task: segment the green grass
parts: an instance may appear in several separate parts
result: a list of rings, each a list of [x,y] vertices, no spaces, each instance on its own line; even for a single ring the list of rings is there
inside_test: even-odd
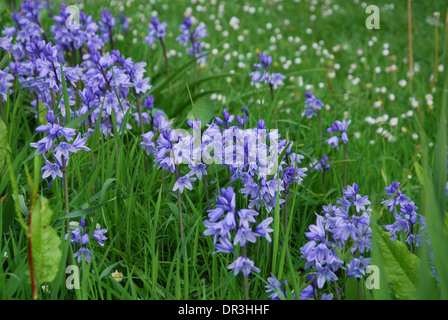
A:
[[[302,185],[290,189],[288,204],[288,223],[284,226],[279,209],[275,210],[275,230],[272,243],[267,245],[264,239],[248,249],[248,254],[262,273],[249,276],[250,299],[267,299],[264,286],[272,271],[281,280],[286,278],[297,293],[306,283],[304,265],[299,249],[307,242],[304,234],[323,205],[336,202],[343,189],[344,160],[342,150],[332,150],[325,142],[320,150],[317,118],[309,120],[301,116],[306,85],[313,85],[312,92],[331,108],[322,110],[323,139],[331,137],[324,131],[336,120],[350,119],[348,153],[348,185],[357,182],[363,195],[368,195],[379,224],[391,223],[394,218],[379,205],[384,198],[384,187],[395,181],[400,181],[405,193],[414,200],[420,211],[432,222],[430,211],[445,212],[444,185],[446,181],[446,133],[444,129],[446,98],[442,96],[447,67],[443,53],[444,29],[439,27],[439,62],[445,64],[445,71],[439,72],[433,93],[434,109],[428,106],[424,98],[430,91],[430,78],[434,67],[435,27],[424,21],[438,10],[443,21],[446,8],[439,1],[413,1],[413,27],[414,61],[420,67],[414,76],[411,93],[408,76],[407,13],[405,1],[395,1],[393,10],[386,7],[391,1],[375,1],[381,10],[381,27],[378,31],[365,28],[366,13],[362,5],[347,0],[317,1],[312,12],[312,1],[218,1],[217,5],[201,4],[207,11],[199,13],[197,5],[184,0],[147,2],[136,0],[129,6],[123,3],[124,13],[132,18],[129,35],[114,40],[118,50],[135,62],[145,61],[157,108],[163,109],[174,122],[175,127],[187,128],[186,119],[200,114],[204,122],[220,115],[225,107],[233,114],[240,114],[241,105],[249,105],[249,126],[254,127],[259,119],[264,118],[270,128],[274,126],[273,108],[275,103],[280,134],[295,143],[292,149],[305,156],[304,165],[324,154],[329,156],[332,169],[327,172],[324,192],[319,172],[309,172]],[[181,196],[186,245],[181,246],[176,192],[171,191],[175,181],[174,175],[154,168],[152,160],[141,147],[140,130],[132,119],[133,130],[106,140],[99,140],[99,127],[87,143],[92,152],[81,152],[71,158],[67,173],[70,217],[77,222],[83,216],[92,230],[97,223],[108,230],[104,248],[92,243],[93,263],[78,263],[72,258],[73,250],[65,239],[65,216],[64,189],[61,179],[50,184],[42,179],[38,193],[48,198],[54,214],[52,226],[61,237],[62,260],[56,276],[45,291],[39,288],[39,299],[243,299],[243,278],[232,274],[226,267],[234,260],[230,255],[215,254],[212,239],[204,236],[206,211],[213,204],[206,201],[204,181],[195,182],[193,191],[187,191]],[[16,83],[14,92],[3,106],[9,148],[21,202],[14,201],[9,171],[0,163],[0,299],[31,299],[26,234],[16,219],[15,203],[26,221],[32,198],[24,166],[34,169],[34,150],[29,144],[41,138],[34,128],[39,124],[32,114],[31,96]],[[205,40],[210,45],[208,61],[194,80],[192,59],[175,39],[186,7],[192,7],[194,16],[206,24],[209,35]],[[260,50],[267,51],[273,58],[276,71],[286,75],[285,86],[276,91],[275,101],[271,103],[269,87],[251,87],[249,74]],[[160,19],[168,21],[167,50],[176,50],[176,55],[169,58],[171,74],[167,79],[161,46],[151,48],[142,40],[153,11],[157,11]],[[442,271],[447,263],[442,252],[447,249],[445,224],[446,216],[441,216],[439,225],[431,224],[437,268]],[[228,172],[222,166],[214,166],[208,169],[210,199],[228,182]],[[85,1],[82,10],[98,20],[105,5],[117,16],[121,2]],[[65,268],[73,263],[80,267],[80,290],[67,290]],[[389,123],[369,125],[365,118],[383,116],[398,117],[398,126],[392,127]],[[0,26],[12,25],[11,12],[6,3],[1,3]],[[332,91],[327,82],[327,70],[340,66],[331,82]],[[391,143],[376,130],[381,127],[397,138]],[[240,19],[239,30],[233,30],[228,23],[234,15]],[[348,78],[351,64],[357,64],[351,76],[360,80],[356,85]],[[116,269],[124,275],[121,282],[115,281],[111,275]],[[249,202],[240,195],[236,205],[246,209]],[[44,27],[49,35],[50,18],[42,17]],[[256,8],[256,14],[245,12],[244,5]],[[288,70],[283,67],[282,57],[292,62]],[[435,295],[447,299],[446,287]],[[332,7],[333,14],[324,17],[322,11]],[[419,102],[418,108],[411,107],[411,96]],[[382,54],[384,44],[388,44],[389,55]],[[390,65],[396,65],[396,71],[385,72]],[[408,81],[404,88],[397,84],[401,79]],[[433,291],[428,288],[426,295],[433,298]],[[390,297],[387,291],[375,297]],[[273,48],[270,37],[278,37]],[[422,269],[422,280],[430,271]],[[225,5],[223,12],[219,13],[219,4]],[[223,30],[215,30],[216,20]],[[388,97],[392,92],[396,98],[393,102]],[[375,67],[381,67],[381,74],[375,73]],[[386,94],[374,89],[387,88]],[[225,96],[225,103],[214,97]],[[52,0],[55,10],[59,9],[58,3]],[[401,117],[412,109],[413,115]],[[333,59],[323,54],[326,49]],[[379,109],[373,105],[381,100]],[[259,216],[267,217],[264,209]],[[122,128],[113,127],[117,134]],[[371,47],[372,36],[377,39]],[[172,83],[172,94],[167,83]]]

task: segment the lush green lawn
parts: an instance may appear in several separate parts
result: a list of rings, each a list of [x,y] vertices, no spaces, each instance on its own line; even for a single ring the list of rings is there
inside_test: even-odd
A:
[[[337,202],[344,188],[344,163],[348,167],[347,184],[358,183],[361,194],[369,196],[374,214],[380,225],[393,223],[393,216],[379,203],[385,199],[384,187],[398,180],[403,190],[419,208],[419,213],[425,215],[429,202],[425,166],[432,173],[438,132],[437,127],[443,105],[443,51],[444,29],[427,22],[434,12],[440,12],[440,20],[444,22],[446,7],[442,1],[412,1],[412,29],[414,77],[409,79],[408,24],[406,1],[373,1],[380,9],[380,30],[368,30],[364,24],[368,16],[361,1],[346,0],[308,1],[232,1],[136,0],[132,1],[75,1],[81,10],[98,20],[105,5],[117,17],[120,11],[130,18],[128,34],[117,29],[114,34],[115,48],[135,62],[144,61],[155,98],[155,107],[164,110],[176,128],[188,128],[186,120],[198,117],[208,123],[225,108],[232,114],[241,114],[241,106],[248,105],[250,127],[256,127],[258,119],[264,119],[269,128],[273,128],[277,117],[280,135],[294,142],[293,151],[303,155],[302,165],[308,167],[312,160],[327,155],[332,168],[326,174],[324,191],[321,173],[309,170],[302,184],[289,190],[287,226],[280,220],[273,243],[260,241],[249,249],[248,254],[262,272],[249,275],[250,299],[267,299],[264,286],[272,271],[281,281],[288,280],[296,290],[304,288],[306,271],[300,249],[308,240],[304,235],[324,205]],[[204,236],[204,221],[220,187],[228,186],[228,169],[218,165],[208,167],[208,186],[203,180],[194,182],[194,189],[182,193],[182,208],[186,243],[182,248],[179,228],[177,192],[172,191],[176,175],[158,169],[140,146],[140,130],[134,121],[134,130],[113,138],[88,140],[89,151],[72,156],[68,169],[69,209],[75,222],[84,217],[92,231],[97,223],[108,230],[104,248],[91,242],[92,263],[79,262],[72,258],[73,249],[65,236],[65,205],[62,178],[49,184],[49,179],[40,179],[38,193],[48,198],[53,215],[51,225],[60,237],[62,254],[57,275],[46,290],[39,289],[39,299],[243,299],[243,276],[234,276],[227,266],[234,261],[232,255],[216,254],[211,237]],[[10,173],[5,163],[0,169],[0,298],[5,299],[31,299],[27,237],[17,220]],[[31,196],[25,168],[34,171],[34,150],[29,144],[41,138],[34,132],[38,124],[32,113],[31,95],[17,88],[4,105],[7,136],[2,137],[9,147],[14,175],[17,180],[21,214],[27,219]],[[321,112],[324,141],[332,136],[325,131],[336,120],[351,120],[346,162],[343,153],[319,141],[319,121],[302,116],[305,91],[310,91],[326,105]],[[185,12],[189,7],[197,20],[205,23],[208,35],[204,40],[208,56],[207,64],[198,66],[196,74],[186,49],[176,41]],[[277,88],[272,102],[268,86],[253,86],[249,75],[260,51],[272,56],[274,70],[285,75],[284,86]],[[159,43],[152,48],[143,41],[151,16],[156,15],[169,23],[165,40],[171,72],[171,88],[165,81],[167,77],[163,53]],[[66,289],[66,267],[74,263],[80,267],[80,290]],[[1,3],[0,27],[13,25],[10,7]],[[430,92],[435,56],[438,56],[435,90]],[[43,27],[48,33],[53,20],[44,14],[41,18]],[[239,194],[236,206],[247,209],[248,201]],[[446,230],[442,230],[439,245],[446,250]],[[113,279],[113,271],[122,273],[121,283]],[[365,291],[362,298],[369,299],[376,293]],[[237,191],[242,185],[237,181],[231,184]],[[327,285],[323,292],[333,293],[333,287]],[[205,187],[212,198],[207,204]],[[260,216],[275,215],[262,210]],[[51,1],[56,11],[60,3]],[[435,176],[447,173],[437,170]],[[436,28],[438,40],[436,52]]]

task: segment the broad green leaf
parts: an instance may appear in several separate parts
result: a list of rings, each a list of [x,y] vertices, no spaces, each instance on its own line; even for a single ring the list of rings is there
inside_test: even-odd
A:
[[[187,118],[189,120],[194,120],[199,119],[201,122],[201,126],[205,126],[206,124],[210,122],[214,115],[216,110],[216,106],[214,101],[208,98],[205,98],[200,100],[196,102],[191,111],[188,113]]]
[[[4,65],[6,65],[9,59],[10,55],[8,54],[4,56],[0,62],[0,69],[3,69]]]
[[[391,236],[377,225],[377,241],[384,268],[388,282],[391,286],[396,298],[402,300],[414,300],[417,296],[417,271],[418,257],[411,253],[403,242],[397,241],[392,242],[389,238]]]
[[[42,101],[38,100],[38,112],[39,124],[42,125],[46,125],[47,123],[46,117],[47,113],[47,108],[43,103]]]
[[[53,281],[57,274],[59,267],[62,254],[60,247],[61,241],[59,236],[55,230],[50,225],[52,219],[53,213],[46,198],[40,196],[36,201],[35,205],[32,211],[31,222],[31,238],[32,256],[34,268],[34,273],[36,282],[36,286]]]
[[[423,188],[425,187],[424,174],[422,166],[421,167],[420,163],[416,162],[414,166],[415,167],[415,171],[419,182],[423,187]]]

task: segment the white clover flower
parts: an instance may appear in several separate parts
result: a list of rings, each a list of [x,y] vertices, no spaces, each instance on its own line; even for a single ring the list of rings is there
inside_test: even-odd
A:
[[[390,126],[395,127],[398,123],[398,118],[396,117],[392,117],[394,118],[391,118],[389,122]]]
[[[123,274],[119,272],[117,270],[111,274],[113,279],[118,282],[121,282],[123,279]]]
[[[376,123],[375,119],[370,116],[366,117],[365,121],[371,125],[374,125]]]
[[[238,30],[239,28],[239,24],[240,20],[237,17],[233,16],[230,20],[229,24],[234,30]]]

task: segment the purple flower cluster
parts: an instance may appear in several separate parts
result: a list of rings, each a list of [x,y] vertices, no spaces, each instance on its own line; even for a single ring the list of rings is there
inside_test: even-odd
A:
[[[318,283],[317,285],[316,276],[313,274],[308,274],[306,278],[308,282],[312,282],[306,288],[299,293],[300,300],[319,300]],[[333,300],[333,294],[322,293],[320,300]]]
[[[79,12],[79,21],[70,20],[71,13],[66,4],[61,4],[59,15],[53,16],[55,24],[52,25],[50,29],[57,47],[60,52],[70,52],[74,55],[76,54],[76,50],[81,50],[85,44],[85,46],[99,50],[105,45],[104,36],[102,38],[98,33],[99,28],[97,23],[93,20],[92,16],[88,16],[82,11]],[[105,40],[108,41],[108,35]]]
[[[202,45],[201,40],[208,36],[205,24],[201,23],[195,28],[192,28],[193,23],[192,18],[186,17],[183,22],[179,27],[179,30],[183,33],[176,38],[179,43],[184,46],[190,44],[190,48],[188,49],[188,53],[195,58],[198,58],[197,62],[201,64],[206,62],[207,56],[207,52],[202,50]]]
[[[253,66],[259,70],[248,73],[252,78],[253,85],[259,82],[263,82],[268,84],[274,88],[272,89],[277,89],[278,86],[284,85],[283,81],[286,77],[279,73],[270,73],[269,70],[270,66],[272,63],[272,56],[267,56],[261,52],[260,52],[258,56],[260,63],[255,63]]]
[[[282,300],[287,298],[288,296],[288,281],[280,282],[271,272],[271,278],[270,276],[267,280],[269,284],[265,286],[266,290],[266,293],[271,293],[268,297],[269,299],[274,300]],[[291,297],[292,295],[292,300],[296,300],[296,296],[294,295],[294,291],[293,289],[290,293]]]
[[[327,129],[327,133],[333,133],[337,132],[341,134],[340,135],[336,135],[325,141],[325,142],[329,144],[333,147],[331,148],[337,148],[339,151],[339,141],[342,140],[343,144],[347,144],[349,140],[346,131],[348,127],[348,126],[351,122],[351,120],[348,121],[344,120],[342,122],[340,121],[335,121],[331,127]]]
[[[313,171],[320,171],[323,173],[328,170],[331,169],[331,165],[327,163],[329,159],[325,154],[319,162],[315,157],[310,165]]]
[[[392,182],[390,186],[385,187],[386,195],[391,198],[380,202],[385,205],[390,212],[393,213],[395,219],[394,223],[383,226],[389,231],[392,241],[396,241],[398,237],[398,233],[403,233],[406,237],[405,241],[413,247],[420,246],[421,234],[417,234],[417,227],[420,227],[420,232],[424,228],[425,220],[423,216],[417,213],[418,207],[416,207],[414,202],[399,189],[400,183],[398,182]]]
[[[183,192],[185,188],[192,190],[192,182],[207,174],[207,166],[213,163],[218,163],[228,168],[231,175],[230,182],[241,180],[243,187],[240,191],[245,198],[249,198],[249,208],[259,210],[263,207],[270,213],[276,205],[277,195],[281,196],[278,202],[283,203],[282,194],[292,183],[301,184],[306,174],[307,168],[298,167],[304,157],[291,151],[292,144],[287,148],[284,159],[277,163],[278,155],[282,153],[288,144],[287,139],[281,139],[276,130],[267,133],[263,119],[258,122],[257,128],[245,129],[248,121],[248,112],[247,107],[242,107],[243,117],[232,115],[224,108],[222,118],[216,117],[211,124],[207,124],[204,132],[200,132],[201,126],[198,121],[187,121],[193,130],[193,134],[183,134],[182,130],[174,130],[165,115],[160,111],[152,118],[153,130],[143,135],[141,145],[146,150],[148,155],[153,154],[155,165],[164,170],[175,172],[176,166],[183,164],[187,164],[190,171],[177,179],[174,189]],[[236,120],[236,125],[232,125]],[[269,146],[266,141],[270,141]]]
[[[268,226],[272,223],[273,218],[269,217],[258,224],[256,224],[257,211],[249,209],[236,209],[236,197],[233,187],[221,188],[221,195],[216,197],[216,204],[214,209],[208,210],[208,220],[203,221],[207,229],[203,234],[215,237],[213,241],[217,251],[215,252],[232,253],[236,254],[234,246],[244,247],[249,243],[256,243],[258,237],[265,237],[268,242],[272,242],[269,234],[274,230]],[[240,256],[232,263],[227,267],[234,270],[234,276],[241,272],[246,278],[251,271],[260,272],[260,270],[255,266],[253,261],[244,256]]]
[[[339,206],[331,205],[323,206],[322,215],[317,215],[317,220],[315,225],[309,225],[309,231],[304,234],[310,241],[303,246],[300,250],[303,258],[307,260],[305,269],[312,268],[315,277],[317,288],[322,289],[325,283],[330,281],[339,279],[337,273],[345,269],[347,277],[352,277],[361,278],[365,275],[365,271],[368,266],[370,259],[361,256],[371,250],[370,203],[367,196],[362,196],[358,194],[358,186],[355,182],[352,186],[347,186],[347,189],[342,191],[344,196],[337,201]],[[350,262],[343,259],[346,252],[351,254],[348,254]],[[311,285],[305,289],[311,292],[313,288]]]
[[[321,100],[317,99],[311,92],[305,92],[305,101],[306,109],[302,111],[302,116],[305,116],[309,119],[318,114],[323,106],[324,105]]]
[[[67,231],[65,238],[67,240],[70,235],[70,242],[75,245],[79,247],[78,251],[74,253],[74,257],[77,258],[79,264],[81,261],[83,255],[85,260],[85,261],[89,263],[91,262],[91,251],[87,247],[90,240],[89,234],[87,232],[86,224],[85,220],[81,218],[78,226],[71,230]],[[103,235],[109,230],[105,229],[101,229],[97,228],[97,229],[93,231],[92,236],[99,244],[101,246],[105,246],[103,241],[109,239]]]
[[[98,23],[101,31],[102,31],[102,33],[100,37],[104,43],[110,40],[113,49],[113,32],[116,22],[115,18],[113,16],[110,12],[107,7],[105,8],[104,8],[101,14],[101,18]]]
[[[48,122],[46,125],[42,125],[36,128],[36,131],[42,133],[46,133],[45,137],[35,143],[30,143],[31,147],[36,148],[38,153],[44,157],[46,163],[42,168],[43,174],[42,176],[44,179],[50,176],[53,180],[57,177],[62,178],[64,165],[68,166],[70,155],[82,150],[89,151],[91,150],[85,146],[88,137],[81,137],[81,133],[77,135],[73,143],[68,143],[73,140],[73,136],[75,136],[77,131],[76,129],[68,128],[61,126],[55,122],[54,114],[51,112],[47,114],[46,118]],[[47,155],[50,150],[54,163],[48,160]],[[65,141],[62,140],[63,137]]]
[[[13,78],[17,79],[22,88],[28,88],[35,98],[31,103],[37,112],[42,112],[41,105],[47,108],[47,112],[52,112],[59,119],[67,123],[67,115],[71,120],[92,111],[83,123],[93,128],[99,120],[99,127],[104,136],[113,135],[113,123],[115,122],[120,134],[133,128],[131,124],[124,120],[127,113],[132,114],[140,126],[140,118],[146,124],[149,120],[149,115],[144,112],[140,115],[138,111],[143,99],[143,95],[151,88],[149,77],[145,76],[145,62],[134,63],[132,59],[122,56],[118,50],[107,52],[104,48],[108,41],[113,41],[112,35],[115,25],[115,19],[107,8],[102,11],[101,20],[97,23],[83,12],[79,12],[79,22],[74,25],[70,24],[70,11],[66,5],[62,4],[59,14],[54,16],[54,23],[50,28],[55,45],[48,41],[44,31],[40,25],[39,12],[42,8],[39,2],[27,0],[12,17],[17,26],[4,28],[2,32],[4,37],[0,38],[0,47],[13,55],[14,59],[2,73],[0,84],[0,94],[4,100]],[[70,115],[66,114],[65,99],[61,99],[64,79],[66,83]],[[64,56],[72,56],[72,66],[68,66]]]
[[[143,95],[151,88],[149,81],[149,77],[145,77],[146,69],[145,71],[146,62],[142,62],[134,63],[131,58],[126,58],[117,50],[103,54],[92,48],[91,53],[84,55],[84,61],[82,65],[86,71],[84,80],[85,86],[83,90],[79,90],[78,92],[82,99],[81,107],[78,112],[78,115],[84,114],[90,110],[95,109],[85,122],[93,127],[97,121],[100,121],[100,127],[105,137],[109,135],[113,136],[113,118],[114,116],[118,128],[121,128],[126,114],[129,112],[135,117],[140,126],[139,119],[138,106],[135,106],[130,98],[134,92],[138,104],[143,99]],[[142,112],[142,119],[143,123],[149,123],[149,114]],[[127,122],[123,130],[132,129],[132,126]]]
[[[12,89],[8,89],[13,86],[12,80],[13,82],[14,78],[11,74],[8,73],[9,69],[7,66],[3,71],[1,69],[0,72],[0,94],[1,98],[4,102],[8,100],[9,93],[10,95],[13,91]]]
[[[164,41],[164,38],[166,34],[166,30],[167,24],[165,20],[161,23],[157,17],[152,17],[150,21],[150,25],[148,27],[149,33],[144,39],[145,42],[149,43],[151,47],[154,43],[155,39],[160,39],[160,41]]]

